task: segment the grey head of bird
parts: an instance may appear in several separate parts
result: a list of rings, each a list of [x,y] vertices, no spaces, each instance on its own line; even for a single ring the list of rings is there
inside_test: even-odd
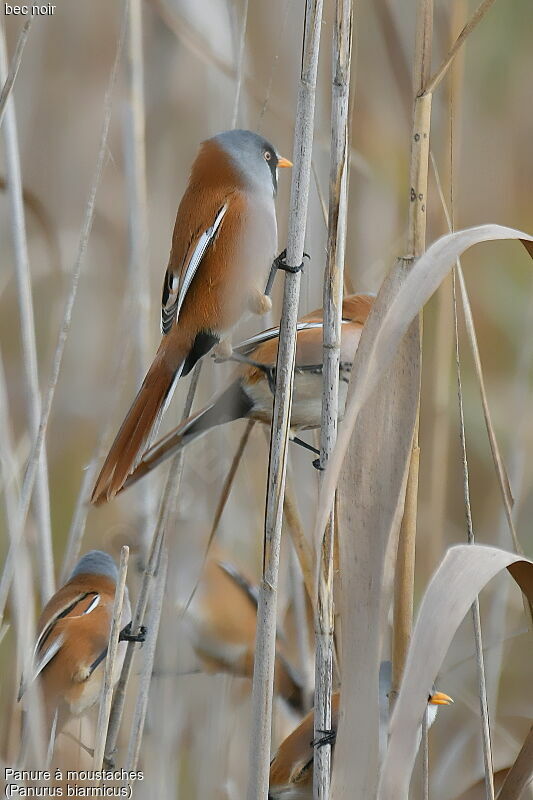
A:
[[[218,134],[213,138],[225,153],[229,156],[248,186],[253,189],[275,196],[277,192],[278,167],[285,167],[292,166],[291,162],[279,155],[275,147],[267,140],[258,134],[248,130],[237,129]]]
[[[92,550],[87,553],[79,560],[70,576],[71,579],[77,575],[88,574],[103,576],[107,577],[116,583],[118,576],[118,569],[114,560],[108,553],[100,550]]]

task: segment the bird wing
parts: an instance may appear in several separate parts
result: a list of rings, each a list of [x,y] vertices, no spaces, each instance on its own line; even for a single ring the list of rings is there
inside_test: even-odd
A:
[[[244,356],[251,354],[256,348],[260,344],[278,337],[279,335],[279,327],[273,327],[257,334],[245,340],[234,347],[233,350]],[[297,333],[304,331],[316,329],[322,329],[323,323],[315,319],[307,321],[305,319],[297,324]],[[345,325],[352,321],[343,317],[342,324]],[[314,316],[317,312],[312,312]]]
[[[238,588],[242,590],[256,609],[258,605],[258,588],[250,583],[232,564],[222,561],[217,561],[218,565],[230,578]]]
[[[279,335],[279,327],[273,327],[257,334],[245,340],[232,349],[242,355],[247,355],[254,351],[258,345],[278,337]],[[297,325],[297,332],[315,328],[322,328],[322,322],[299,322]]]
[[[18,698],[19,702],[27,688],[38,676],[57,654],[65,642],[65,635],[61,633],[53,639],[49,645],[45,646],[47,640],[60,620],[66,617],[72,618],[84,616],[92,612],[100,603],[100,595],[95,591],[77,593],[75,597],[70,599],[54,612],[41,631],[34,647],[32,672],[29,680],[21,680]],[[87,606],[80,605],[89,597],[92,598]]]
[[[208,247],[214,240],[229,206],[228,199],[218,210],[211,225],[205,229],[198,231],[191,241],[179,270],[175,270],[170,264],[167,269],[164,280],[162,296],[161,317],[161,330],[164,335],[169,333],[174,322],[178,320],[180,310],[187,292]]]

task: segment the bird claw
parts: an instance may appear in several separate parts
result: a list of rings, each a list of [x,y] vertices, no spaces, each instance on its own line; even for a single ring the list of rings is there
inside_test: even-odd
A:
[[[274,260],[273,265],[277,270],[281,269],[281,270],[295,274],[303,270],[304,264],[304,260],[300,265],[294,266],[288,265],[286,261],[287,252],[286,247]],[[303,252],[303,258],[310,258],[309,254]]]
[[[124,641],[140,643],[144,643],[146,639],[147,628],[145,626],[141,625],[137,634],[131,634],[131,622],[120,632],[119,640]]]
[[[273,260],[264,294],[268,297],[270,295],[273,285],[276,273],[279,269],[295,274],[303,270],[304,264],[303,260],[301,264],[296,266],[287,265],[286,260],[287,251],[286,248]],[[303,259],[310,257],[308,253],[303,253]]]
[[[321,737],[316,738],[311,741],[311,746],[317,749],[334,743],[336,738],[336,731],[332,729],[328,730],[319,730],[318,733],[323,734]]]

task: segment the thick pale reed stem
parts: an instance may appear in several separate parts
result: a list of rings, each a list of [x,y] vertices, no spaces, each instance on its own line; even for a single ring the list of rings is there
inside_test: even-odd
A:
[[[143,0],[130,0],[130,10],[127,34],[127,84],[128,96],[124,125],[126,181],[128,203],[129,229],[129,260],[128,269],[131,288],[133,328],[135,375],[137,386],[142,383],[151,354],[150,337],[150,303],[148,213],[146,165],[144,75],[143,32]],[[137,489],[142,508],[142,541],[144,555],[148,551],[152,529],[151,522],[157,504],[153,477],[149,476]]]
[[[277,589],[283,506],[287,460],[287,449],[292,401],[292,389],[295,358],[296,330],[301,273],[286,273],[276,373],[276,389],[273,414],[265,523],[264,566],[258,606],[258,617],[252,699],[252,727],[250,741],[248,789],[247,800],[266,800],[268,794],[274,660],[275,653]],[[311,168],[315,99],[323,0],[307,0],[302,65],[297,107],[293,162],[294,166],[292,184],[286,261],[292,268],[302,264],[303,257]]]
[[[99,710],[93,759],[93,766],[95,770],[101,770],[103,762],[106,738],[110,715],[113,689],[113,678],[119,643],[119,637],[121,629],[123,606],[129,555],[129,546],[123,546],[121,550],[118,579],[116,585],[108,649],[105,664],[104,678]]]
[[[347,203],[349,95],[351,60],[353,0],[337,0],[333,37],[333,56],[330,169],[327,254],[323,295],[323,388],[320,445],[320,462],[322,469],[326,467],[337,438],[340,353]],[[331,726],[331,699],[333,678],[334,620],[333,581],[333,561],[335,521],[333,508],[325,530],[319,557],[320,565],[315,622],[316,653],[315,658],[315,697],[314,740],[318,743]],[[329,797],[331,767],[331,745],[322,743],[314,749],[314,799],[325,800]]]
[[[426,238],[428,170],[432,95],[424,92],[424,87],[430,73],[433,20],[433,0],[419,0],[417,8],[417,24],[413,81],[415,95],[411,136],[410,171],[410,197],[406,262],[410,263],[424,252]],[[400,684],[411,635],[414,585],[414,566],[417,516],[419,452],[418,443],[418,420],[416,422],[404,511],[399,537],[394,599],[393,650],[393,671],[390,698],[393,703]],[[420,315],[418,350],[418,359],[421,359],[421,347],[422,321]]]

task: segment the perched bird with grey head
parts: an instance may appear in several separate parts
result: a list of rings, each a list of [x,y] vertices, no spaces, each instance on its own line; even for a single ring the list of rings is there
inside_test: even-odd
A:
[[[84,555],[78,562],[69,579],[50,599],[41,613],[37,626],[38,636],[34,651],[33,670],[29,680],[21,685],[19,700],[29,682],[40,679],[48,730],[50,730],[57,714],[56,729],[58,733],[71,717],[82,715],[96,703],[100,695],[104,672],[103,663],[107,654],[118,570],[111,556],[101,550],[93,550]],[[124,657],[131,613],[128,591],[125,587],[121,626],[122,630],[117,657],[114,667],[113,682],[118,681]]]
[[[110,499],[118,492],[153,438],[177,380],[189,373],[199,359],[225,339],[247,310],[262,314],[271,308],[271,301],[264,293],[267,276],[277,250],[277,227],[275,209],[278,168],[293,166],[266,139],[251,131],[233,130],[216,135],[203,143],[193,165],[188,185],[178,208],[169,261],[163,284],[161,315],[162,340],[153,362],[108,454],[93,490],[92,501],[97,504]]]
[[[337,691],[332,697],[332,729],[318,741],[314,741],[314,710],[310,711],[300,724],[281,744],[270,764],[269,800],[313,800],[313,773],[314,749],[326,743],[331,744],[333,757],[342,695]],[[389,712],[388,696],[390,691],[392,670],[390,661],[385,661],[380,664],[379,683],[379,729],[380,761],[384,756],[387,743]],[[438,691],[433,687],[428,697],[428,728],[434,723],[439,705],[447,705],[453,702],[451,697]],[[421,733],[420,727],[418,745],[420,745]]]

